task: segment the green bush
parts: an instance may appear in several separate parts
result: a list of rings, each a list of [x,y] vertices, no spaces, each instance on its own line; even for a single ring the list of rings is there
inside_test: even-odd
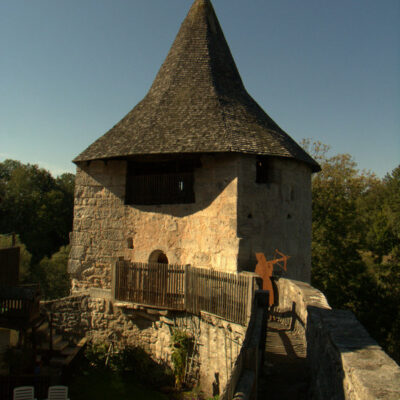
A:
[[[134,346],[128,346],[121,348],[114,348],[110,353],[110,344],[106,343],[97,343],[87,346],[85,353],[85,357],[91,369],[112,371],[117,374],[125,376],[131,376],[143,384],[158,388],[165,386],[171,386],[173,383],[173,375],[172,370],[165,365],[155,362],[142,348]]]
[[[172,336],[172,342],[171,346],[172,350],[171,358],[174,366],[175,383],[178,390],[181,390],[183,386],[185,378],[186,366],[188,359],[188,355],[193,349],[193,338],[183,331],[178,329],[174,329]]]

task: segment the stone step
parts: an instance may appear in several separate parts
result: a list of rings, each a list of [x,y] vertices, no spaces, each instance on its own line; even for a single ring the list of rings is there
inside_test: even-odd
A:
[[[53,346],[62,341],[63,339],[61,335],[57,335],[57,334],[53,336]]]
[[[36,331],[39,332],[44,332],[48,334],[49,332],[49,325],[48,321],[43,322],[39,327],[38,327]]]
[[[81,350],[82,352],[87,342],[87,337],[86,339],[85,337],[81,339],[76,346],[71,346],[66,348],[62,353],[63,354],[67,356],[67,362],[70,363]]]
[[[53,343],[53,350],[60,352],[61,352],[70,345],[68,341],[63,341],[63,340],[61,341],[56,342],[58,343]]]
[[[86,344],[87,340],[86,338],[82,338],[79,343],[75,346],[67,346],[61,351],[59,356],[55,357],[53,357],[50,361],[50,366],[58,368],[66,366],[71,362],[74,358],[83,348]]]
[[[64,341],[62,336],[60,335],[57,335],[53,336],[53,350],[57,351],[61,351],[67,347],[68,347],[69,343],[66,341]],[[49,337],[47,337],[46,341],[43,342],[38,345],[38,349],[41,350],[49,350],[50,342]]]
[[[77,351],[77,347],[75,346],[68,346],[61,351],[61,355],[66,357],[76,353]]]
[[[59,356],[61,357],[52,357],[49,363],[51,367],[57,368],[58,367],[63,367],[69,364],[66,357]]]

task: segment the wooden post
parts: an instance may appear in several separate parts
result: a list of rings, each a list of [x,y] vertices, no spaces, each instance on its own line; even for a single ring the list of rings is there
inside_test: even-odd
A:
[[[189,284],[188,285],[189,275],[189,270],[190,266],[189,265],[185,265],[184,270],[184,286],[183,290],[184,294],[184,310],[187,311],[188,307],[187,303],[188,297],[187,299],[188,294]]]
[[[112,264],[111,275],[112,281],[111,283],[112,287],[111,291],[112,299],[115,300],[116,300],[117,288],[116,290],[117,279],[117,275],[116,277],[117,271],[117,263],[119,262],[114,262],[116,263]]]
[[[247,298],[246,317],[246,324],[248,324],[250,320],[251,316],[252,309],[253,291],[253,278],[252,276],[248,276],[247,294]]]
[[[53,314],[54,313],[50,312],[49,325],[49,335],[50,333],[49,342],[49,349],[51,356],[53,352]]]

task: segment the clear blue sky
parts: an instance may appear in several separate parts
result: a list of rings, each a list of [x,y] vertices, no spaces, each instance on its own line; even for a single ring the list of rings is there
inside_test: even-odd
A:
[[[38,164],[56,174],[76,170],[71,160],[118,121],[144,97],[165,57],[180,26],[191,5],[190,0],[4,0],[0,4],[0,161],[9,158]],[[213,4],[245,85],[249,92],[271,117],[296,140],[311,138],[332,146],[332,153],[351,153],[361,169],[369,169],[381,176],[395,168],[400,162],[400,0],[214,0]]]

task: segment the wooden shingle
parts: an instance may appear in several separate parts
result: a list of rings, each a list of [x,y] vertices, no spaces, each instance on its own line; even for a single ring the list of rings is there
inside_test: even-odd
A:
[[[318,164],[286,133],[270,118],[246,91],[211,3],[209,0],[196,0],[182,24],[177,36],[147,95],[119,122],[74,159],[74,162],[135,156],[136,155],[189,153],[222,153],[229,152],[275,156],[292,158],[307,163],[315,172],[320,169]]]

